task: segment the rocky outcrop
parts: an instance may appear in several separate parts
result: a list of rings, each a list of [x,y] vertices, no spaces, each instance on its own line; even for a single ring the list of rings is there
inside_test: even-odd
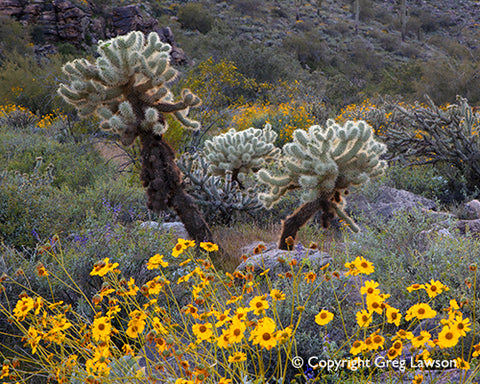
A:
[[[367,215],[371,217],[381,217],[387,220],[392,219],[397,212],[404,211],[408,211],[413,209],[422,210],[436,210],[436,203],[432,200],[426,198],[404,190],[400,190],[393,188],[384,186],[380,188],[376,198],[370,201],[365,197],[360,195],[350,196],[347,201],[347,210],[353,214],[360,214]]]
[[[131,31],[141,31],[147,34],[153,31],[159,34],[163,42],[169,43],[172,47],[171,55],[175,64],[186,64],[185,54],[176,44],[170,28],[162,28],[158,26],[158,21],[147,14],[141,12],[138,5],[115,7],[110,10],[106,9],[100,13],[89,5],[77,5],[67,0],[0,0],[0,15],[11,17],[26,25],[33,26],[34,40],[37,45],[41,46],[63,42],[67,42],[79,48],[87,49],[90,45],[95,44],[100,40],[106,39],[127,33]]]

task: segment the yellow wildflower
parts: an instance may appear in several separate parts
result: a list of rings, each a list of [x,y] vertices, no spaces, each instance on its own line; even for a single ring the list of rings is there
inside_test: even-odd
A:
[[[246,360],[246,354],[242,352],[235,352],[234,354],[228,357],[228,362],[231,363],[237,363],[242,362]]]
[[[213,325],[212,324],[207,322],[208,323],[197,324],[199,323],[192,325],[192,330],[196,337],[198,342],[203,341],[207,341],[212,337],[213,333],[212,329]]]
[[[434,298],[435,297],[441,293],[450,289],[439,281],[435,281],[431,279],[430,283],[425,284],[425,289],[427,293],[430,298]]]
[[[151,270],[152,269],[158,269],[159,267],[160,266],[164,268],[168,266],[169,265],[168,262],[164,261],[163,258],[165,256],[158,254],[156,254],[150,258],[147,264],[147,269]]]
[[[326,325],[333,319],[334,315],[334,314],[326,310],[321,310],[315,317],[315,322],[320,325],[322,326]]]
[[[250,304],[250,308],[254,313],[255,315],[259,315],[263,313],[265,310],[269,308],[269,303],[266,301],[264,296],[256,296],[250,301],[249,306]]]
[[[95,264],[93,269],[90,273],[91,276],[104,276],[109,272],[111,272],[120,264],[116,263],[111,263],[109,262],[109,258],[105,258],[104,260],[99,262]]]
[[[358,312],[357,311],[356,318],[357,324],[361,327],[368,327],[372,321],[373,314],[366,310],[362,310]]]
[[[92,336],[95,341],[105,341],[109,339],[112,329],[109,318],[108,318],[104,316],[94,319],[91,329],[92,331]]]
[[[201,248],[208,252],[212,252],[220,250],[219,249],[218,245],[214,244],[210,242],[201,242],[200,245]]]
[[[431,308],[428,304],[424,303],[419,303],[414,305],[408,309],[405,318],[408,322],[409,321],[416,317],[420,320],[425,319],[434,318],[437,314],[437,312]]]

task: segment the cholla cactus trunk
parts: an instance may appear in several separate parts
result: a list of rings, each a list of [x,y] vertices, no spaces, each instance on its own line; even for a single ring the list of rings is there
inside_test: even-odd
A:
[[[333,194],[326,193],[322,193],[318,198],[312,201],[305,203],[289,216],[282,222],[282,229],[278,246],[279,249],[284,250],[290,250],[293,248],[293,244],[287,244],[287,238],[295,239],[296,235],[300,228],[310,220],[317,212],[322,211],[322,227],[328,227],[330,221],[334,216],[332,211],[331,200],[333,198]]]
[[[190,236],[197,241],[213,241],[213,236],[208,226],[198,208],[193,200],[185,191],[183,185],[181,172],[175,162],[175,156],[173,151],[170,147],[162,138],[162,136],[149,131],[143,133],[140,137],[142,148],[141,155],[142,161],[141,180],[146,190],[148,199],[147,206],[154,212],[158,213],[169,207],[173,208],[183,223]]]

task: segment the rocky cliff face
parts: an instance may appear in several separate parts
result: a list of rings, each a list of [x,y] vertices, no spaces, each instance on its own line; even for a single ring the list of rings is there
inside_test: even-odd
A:
[[[147,33],[154,31],[158,33],[163,41],[169,43],[172,47],[171,56],[175,63],[182,64],[186,61],[183,51],[177,47],[170,29],[158,27],[158,21],[148,15],[142,15],[137,5],[114,7],[111,11],[100,14],[90,5],[79,6],[67,0],[0,0],[0,15],[12,17],[26,25],[35,26],[36,41],[43,45],[49,45],[60,42],[68,42],[77,47],[85,49],[99,40],[106,39],[135,30]]]

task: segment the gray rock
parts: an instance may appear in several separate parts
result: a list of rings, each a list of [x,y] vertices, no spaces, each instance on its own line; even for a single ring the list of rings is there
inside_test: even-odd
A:
[[[306,248],[301,244],[297,244],[294,250],[290,251],[280,250],[277,248],[275,243],[269,243],[265,244],[260,242],[256,242],[242,248],[243,253],[249,257],[238,266],[236,270],[244,271],[250,266],[255,266],[254,272],[257,274],[269,269],[269,276],[272,277],[280,273],[284,273],[290,270],[288,262],[293,259],[297,260],[298,265],[305,263],[314,269],[318,269],[333,261],[331,257],[326,253]],[[255,254],[254,249],[260,244],[264,244],[266,248],[260,254]],[[283,258],[286,262],[279,262]]]
[[[468,219],[474,220],[476,219],[480,219],[480,201],[474,199],[464,205],[464,209],[466,214],[468,217]]]
[[[422,210],[426,212],[437,209],[434,201],[407,191],[384,186],[381,186],[378,194],[374,200],[370,201],[363,195],[352,195],[347,197],[347,211],[354,216],[358,215],[370,217],[374,218],[379,216],[387,220],[392,219],[398,212],[405,211],[409,211],[415,209]]]
[[[176,239],[180,238],[185,239],[191,239],[182,222],[176,222],[160,223],[152,221],[147,221],[140,224],[141,228],[148,228],[157,230],[169,233]]]
[[[477,220],[460,220],[456,223],[456,227],[462,235],[469,233],[470,234],[476,237],[480,237],[480,219],[475,219]]]

